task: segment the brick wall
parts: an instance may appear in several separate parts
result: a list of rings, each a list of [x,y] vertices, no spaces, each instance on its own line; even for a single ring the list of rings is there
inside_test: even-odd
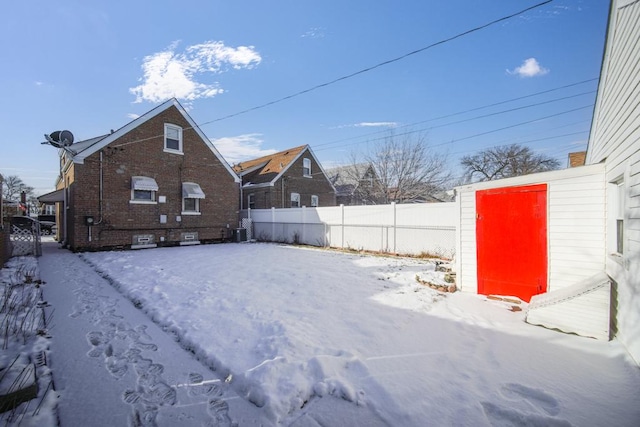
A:
[[[336,197],[333,188],[321,170],[319,165],[309,153],[305,152],[297,161],[292,164],[274,186],[260,187],[253,189],[245,189],[243,192],[244,203],[243,208],[248,208],[248,196],[254,193],[255,209],[291,207],[291,193],[296,193],[300,194],[300,206],[311,207],[311,195],[317,195],[319,199],[319,206],[336,206]],[[308,157],[311,161],[311,177],[307,177],[303,176],[303,159]]]
[[[75,250],[126,247],[131,246],[133,234],[152,234],[158,245],[179,243],[182,232],[197,232],[199,241],[218,240],[231,229],[238,226],[239,186],[222,163],[193,129],[189,129],[189,123],[173,105],[165,111],[129,132],[103,149],[102,162],[98,152],[85,159],[84,164],[75,164],[75,180],[70,189],[70,217],[69,236],[71,248]],[[154,178],[159,186],[156,196],[165,196],[167,203],[145,204],[131,204],[131,176],[144,176]],[[182,215],[182,182],[194,182],[199,184],[205,194],[205,199],[200,200],[200,215]],[[165,122],[183,127],[183,155],[164,152],[164,126]],[[89,227],[84,224],[85,216],[92,216],[96,223],[91,229],[91,240],[89,240]],[[102,216],[100,210],[100,172],[101,162],[103,171],[102,188],[103,193]],[[164,224],[160,222],[160,215],[166,215],[167,220]],[[121,146],[132,141],[141,141]]]

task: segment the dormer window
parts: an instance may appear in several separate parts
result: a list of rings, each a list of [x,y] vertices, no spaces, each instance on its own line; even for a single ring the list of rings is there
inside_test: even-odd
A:
[[[311,177],[312,176],[311,165],[311,159],[307,158],[303,158],[303,176],[307,177]]]
[[[170,124],[164,124],[164,151],[168,152],[177,153],[182,153],[183,149],[182,128],[178,126]]]

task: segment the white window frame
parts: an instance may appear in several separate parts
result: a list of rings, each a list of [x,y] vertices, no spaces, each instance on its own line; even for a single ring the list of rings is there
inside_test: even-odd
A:
[[[299,208],[300,206],[300,195],[301,194],[292,192],[290,197],[291,203],[290,207],[293,208]],[[295,202],[295,206],[294,204]]]
[[[255,209],[255,194],[251,193],[253,194],[248,194],[247,199],[247,207],[250,209]]]
[[[205,197],[203,192],[199,185],[195,183],[191,182],[183,182],[183,189],[182,206],[181,215],[201,215],[200,204],[200,199]],[[193,203],[193,209],[187,209],[186,203]],[[189,189],[185,195],[185,186],[190,187],[196,187]],[[191,196],[195,195],[197,197],[184,197],[192,195]]]
[[[170,153],[179,154],[183,154],[183,129],[179,126],[167,123],[164,123],[164,151]],[[177,142],[178,140],[178,149],[168,147],[167,142],[169,138],[169,132],[177,130],[178,137]],[[176,138],[170,138],[174,140]]]
[[[312,177],[311,160],[310,158],[303,158],[303,176],[306,177]]]
[[[156,200],[156,192],[152,190],[137,190],[131,189],[131,198],[130,203],[147,204],[153,204],[157,203]],[[143,194],[148,194],[150,197],[136,197]]]
[[[181,214],[184,215],[201,215],[199,199],[197,198],[183,198],[182,201],[182,210]],[[195,201],[194,208],[193,210],[187,210],[186,206],[186,202],[187,200],[191,200]]]
[[[311,195],[311,201],[310,206],[313,207],[318,207],[319,205],[319,197],[316,195]]]
[[[624,180],[621,179],[614,183],[616,185],[615,192],[615,199],[614,214],[616,226],[615,227],[615,238],[616,244],[615,249],[615,253],[622,256],[624,253],[624,232],[625,192],[625,185]]]
[[[157,191],[155,190],[136,189],[132,188],[130,198],[129,204],[157,204],[157,199],[156,195]],[[138,197],[142,195],[146,195],[149,197]],[[132,177],[132,180],[136,178],[138,177]],[[132,184],[133,187],[133,181]]]

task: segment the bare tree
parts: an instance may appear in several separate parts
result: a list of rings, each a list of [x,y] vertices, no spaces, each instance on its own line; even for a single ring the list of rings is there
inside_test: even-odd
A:
[[[431,150],[423,134],[406,133],[402,135],[396,135],[392,132],[376,144],[363,156],[364,162],[355,162],[358,158],[357,154],[352,155],[353,166],[351,169],[361,184],[358,187],[359,197],[366,198],[377,203],[388,203],[392,202],[407,203],[424,200],[431,194],[444,188],[450,179],[451,174],[447,166],[448,157],[446,153],[439,153]],[[363,180],[368,185],[362,185]]]
[[[19,201],[21,193],[24,191],[28,196],[33,194],[34,188],[25,184],[20,177],[14,175],[5,177],[2,188],[3,198],[7,200]]]
[[[24,183],[21,178],[15,175],[5,177],[2,186],[3,200],[19,202],[21,199],[21,193],[25,191],[26,197],[26,201],[30,211],[37,210],[39,204],[34,193],[34,188]]]
[[[559,169],[560,163],[557,159],[541,154],[536,154],[528,147],[517,144],[510,145],[494,147],[481,151],[473,155],[467,156],[463,156],[460,161],[464,171],[464,177],[467,182],[487,181]]]

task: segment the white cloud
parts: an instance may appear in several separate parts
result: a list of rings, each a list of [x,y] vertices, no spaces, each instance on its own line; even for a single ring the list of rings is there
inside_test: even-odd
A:
[[[134,120],[140,117],[140,115],[138,114],[133,113],[129,113],[128,112],[127,117],[130,119]]]
[[[524,59],[523,64],[513,70],[507,70],[507,73],[517,75],[524,78],[528,77],[532,77],[539,76],[547,74],[550,70],[545,68],[541,66],[535,58],[529,58],[525,60]]]
[[[261,146],[264,141],[260,138],[262,135],[257,133],[253,133],[230,137],[224,137],[210,140],[226,160],[232,165],[244,161],[276,153],[275,149],[262,149]]]
[[[303,34],[300,36],[303,38],[323,38],[325,35],[325,29],[322,27],[312,27],[307,31]]]
[[[136,104],[144,101],[155,102],[161,102],[174,97],[181,100],[192,101],[196,99],[212,97],[224,92],[218,82],[206,83],[199,80],[207,74],[221,74],[229,68],[237,69],[250,68],[261,63],[261,57],[253,46],[241,46],[236,48],[225,46],[223,42],[217,41],[210,41],[203,43],[189,46],[182,52],[177,51],[179,42],[174,42],[166,50],[145,57],[142,64],[143,76],[139,80],[141,84],[128,90],[136,97]]]
[[[356,127],[395,127],[399,124],[396,122],[362,122],[354,125]]]
[[[41,86],[45,84],[41,81],[36,81],[33,83],[37,86]]]

